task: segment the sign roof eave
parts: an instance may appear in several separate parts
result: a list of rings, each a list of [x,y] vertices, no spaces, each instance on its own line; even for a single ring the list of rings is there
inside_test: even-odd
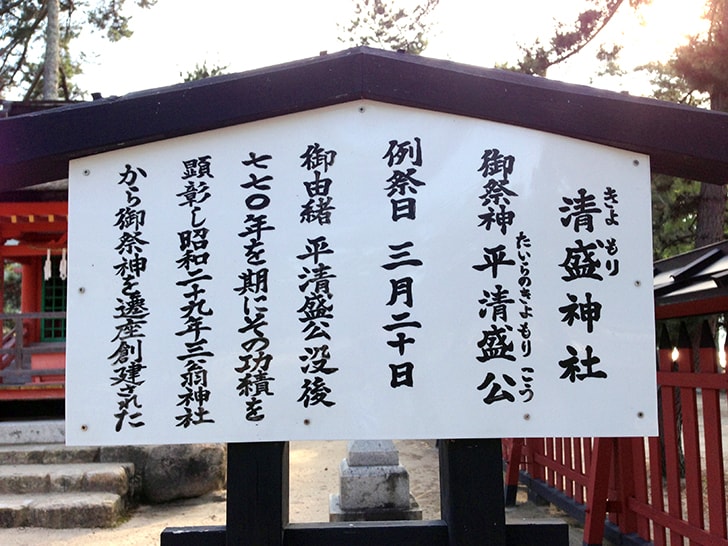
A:
[[[494,121],[552,133],[651,155],[652,171],[715,183],[728,182],[728,114],[636,97],[504,71],[361,47],[272,67],[139,92],[0,120],[0,191],[6,192],[66,177],[69,159],[126,147],[362,99],[371,100]]]

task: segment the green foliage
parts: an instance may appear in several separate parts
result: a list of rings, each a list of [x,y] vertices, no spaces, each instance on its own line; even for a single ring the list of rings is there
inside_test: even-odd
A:
[[[216,65],[209,67],[207,65],[207,61],[204,61],[202,65],[196,63],[195,68],[191,71],[189,71],[185,74],[180,71],[180,77],[182,77],[184,82],[194,81],[225,74],[228,67],[227,65],[221,66]]]
[[[522,58],[513,66],[505,65],[501,67],[528,74],[545,76],[550,67],[566,60],[581,51],[594,40],[612,19],[626,0],[586,0],[588,7],[579,13],[572,24],[566,24],[562,22],[557,23],[553,35],[545,46],[538,39],[530,46],[519,45],[522,52]],[[609,46],[602,45],[597,54],[597,59],[606,64],[602,73],[618,75],[620,70],[616,62],[620,47],[615,45]],[[629,0],[629,4],[632,8],[636,8],[640,5],[647,3],[651,0]]]
[[[413,9],[405,10],[401,5],[397,8],[395,0],[355,0],[354,17],[346,27],[340,27],[346,34],[338,39],[353,46],[368,46],[397,51],[402,51],[413,54],[420,54],[427,46],[426,35],[430,28],[431,24],[429,17],[438,4],[440,0],[425,0],[424,4],[417,4]]]
[[[700,187],[698,182],[672,177],[665,175],[655,174],[652,178],[652,210],[653,256],[655,261],[685,252],[694,248],[697,225],[697,215]]]
[[[709,0],[706,16],[709,23],[708,30],[703,35],[691,37],[687,45],[677,48],[673,57],[666,65],[661,66],[662,75],[673,79],[661,80],[658,89],[663,98],[671,98],[670,93],[681,95],[688,102],[695,99],[697,90],[710,96],[710,105],[712,109],[728,111],[728,0]],[[697,204],[697,225],[695,237],[695,246],[701,246],[725,239],[726,197],[725,187],[714,186],[703,184],[700,190],[700,197]]]
[[[82,73],[81,63],[75,60],[71,57],[68,45],[68,38],[61,37],[63,41],[60,48],[59,79],[59,92],[58,96],[67,100],[81,98],[84,92],[73,83],[72,78],[77,75]],[[43,100],[43,58],[37,62],[29,62],[27,65],[27,71],[24,75],[19,85],[25,90],[24,100]]]
[[[656,174],[652,178],[652,213],[653,235],[653,256],[656,261],[694,249],[696,240],[700,199],[700,182]],[[690,85],[675,68],[674,59],[666,62],[653,62],[636,69],[649,72],[653,89],[653,96],[657,99],[694,106],[705,106],[708,100],[706,95],[700,93]]]
[[[20,90],[25,99],[36,98],[41,86],[47,11],[47,0],[0,0],[0,98],[12,90]],[[90,25],[93,29],[106,32],[107,39],[115,41],[132,35],[129,27],[130,17],[124,14],[125,0],[60,0],[60,27],[61,73],[59,95],[68,99],[80,95],[79,90],[70,83],[70,79],[81,71],[82,55],[79,59],[72,55],[70,45],[79,34],[83,25]],[[157,0],[133,0],[136,5],[145,8],[153,6]]]
[[[687,45],[677,48],[672,58],[665,62],[654,62],[638,69],[650,71],[655,98],[696,106],[709,106],[714,109],[728,109],[728,12],[725,0],[710,0],[707,14],[710,24],[707,32],[703,37],[693,36]],[[700,246],[721,240],[725,237],[726,189],[667,177],[656,177],[657,182],[653,181],[653,235],[655,257],[662,258]]]
[[[598,72],[598,76],[622,76],[627,73],[619,66],[618,61],[619,54],[623,47],[614,43],[609,47],[602,43],[596,55],[596,59],[604,66]]]
[[[636,68],[640,70],[650,73],[650,79],[653,89],[653,97],[662,100],[699,107],[704,107],[709,104],[709,96],[700,92],[692,86],[688,84],[686,80],[675,67],[675,60],[671,59],[666,62],[653,62]]]
[[[22,278],[21,271],[21,265],[14,262],[6,262],[4,268],[4,276],[3,313],[16,313],[20,312],[21,296],[21,282]]]
[[[695,36],[691,37],[688,44],[676,49],[673,62],[675,70],[695,89],[708,93],[714,98],[721,95],[728,95],[728,0],[712,0],[709,5],[709,9],[706,16],[709,22],[708,32],[703,36]],[[728,107],[727,103],[721,110]]]
[[[87,19],[89,23],[100,30],[105,30],[107,38],[113,42],[129,37],[133,34],[129,27],[130,17],[123,15],[123,9],[125,0],[108,0],[97,2],[93,7],[85,3],[89,8],[87,12]],[[136,4],[143,8],[148,8],[154,6],[157,0],[137,0]]]
[[[13,262],[6,262],[4,268],[4,274],[3,313],[19,313],[21,308],[21,286],[22,284],[21,265]],[[9,333],[12,329],[16,327],[16,321],[3,321],[3,335]]]

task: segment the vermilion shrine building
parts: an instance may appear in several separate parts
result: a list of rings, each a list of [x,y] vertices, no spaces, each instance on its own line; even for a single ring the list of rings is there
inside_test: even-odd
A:
[[[67,217],[68,206],[65,184],[51,184],[51,188],[61,186],[60,190],[46,189],[22,192],[6,196],[0,204],[0,253],[4,267],[11,270],[11,276],[15,279],[12,287],[3,286],[0,297],[9,313],[3,315],[3,352],[0,358],[0,400],[62,400],[65,395],[65,336]],[[63,103],[6,103],[4,110],[5,115],[13,116],[58,106]],[[11,309],[5,301],[5,294],[14,291],[19,299],[19,308]]]

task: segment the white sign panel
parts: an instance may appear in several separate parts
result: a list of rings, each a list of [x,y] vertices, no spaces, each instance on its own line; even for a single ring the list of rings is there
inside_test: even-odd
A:
[[[79,444],[117,444],[338,439],[650,435],[656,431],[649,169],[646,156],[507,125],[366,101],[360,101],[82,158],[70,164],[67,440]]]

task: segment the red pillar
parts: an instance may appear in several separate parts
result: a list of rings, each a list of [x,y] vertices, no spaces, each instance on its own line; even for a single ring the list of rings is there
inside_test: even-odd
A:
[[[21,313],[39,312],[41,302],[42,260],[38,257],[33,257],[23,262],[22,272],[21,295]],[[40,334],[39,321],[34,319],[24,321],[24,326],[26,333],[25,342],[38,342],[40,339]]]

